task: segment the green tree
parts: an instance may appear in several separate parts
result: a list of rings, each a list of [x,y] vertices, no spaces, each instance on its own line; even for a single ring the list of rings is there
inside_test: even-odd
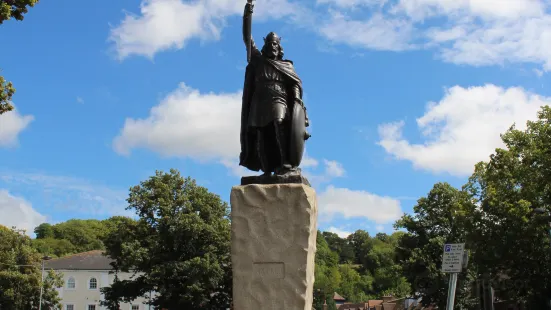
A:
[[[505,147],[496,150],[488,162],[477,163],[474,173],[465,187],[477,200],[480,205],[483,214],[478,221],[477,236],[473,240],[477,250],[473,254],[473,260],[477,263],[480,272],[487,273],[494,278],[510,278],[504,283],[494,282],[499,297],[526,302],[528,309],[548,309],[548,303],[551,296],[551,250],[547,233],[549,217],[538,216],[533,213],[534,208],[542,208],[551,211],[551,189],[549,181],[551,176],[551,108],[545,106],[539,111],[537,120],[527,122],[526,130],[518,130],[514,125],[501,137]]]
[[[28,7],[33,7],[39,0],[2,0],[0,3],[0,24],[9,19],[13,18],[20,21],[24,19],[24,14],[28,13]]]
[[[137,275],[131,280],[115,280],[112,286],[102,289],[106,300],[103,304],[111,309],[117,309],[117,303],[143,296],[150,291],[158,292],[151,301],[153,306],[170,309],[220,309],[229,306],[231,291],[230,225],[228,217],[228,205],[219,196],[209,192],[206,188],[197,185],[191,178],[184,179],[176,169],[169,173],[157,172],[155,176],[130,189],[127,209],[133,209],[140,218],[137,222],[121,221],[117,231],[108,235],[105,242],[107,254],[115,260],[114,267],[116,272],[125,272],[134,271]]]
[[[11,105],[12,96],[13,96],[15,92],[15,88],[14,88],[12,83],[5,80],[4,76],[0,76],[0,115],[6,112],[12,111],[14,108],[12,104]]]
[[[339,271],[341,278],[341,282],[339,287],[338,292],[350,302],[364,302],[370,299],[368,292],[373,292],[372,282],[373,284],[373,278],[369,275],[361,275],[353,266],[348,264],[344,264],[339,266]]]
[[[53,271],[49,271],[45,276],[42,283],[41,260],[41,256],[31,245],[31,239],[22,232],[14,229],[10,229],[0,225],[0,308],[4,310],[38,309],[40,290],[43,283],[42,309],[49,310],[59,309],[61,307],[56,288],[61,287],[63,283],[61,276]]]
[[[0,0],[0,24],[9,19],[13,18],[20,21],[24,19],[24,14],[28,13],[28,7],[33,7],[39,0]],[[13,110],[13,106],[11,104],[11,99],[15,92],[15,88],[14,88],[12,83],[5,80],[4,77],[0,76],[0,115],[6,112]]]
[[[75,251],[80,252],[104,249],[103,238],[104,240],[108,232],[107,228],[103,221],[92,219],[85,220],[79,219],[73,219],[60,223],[53,226],[53,230],[55,239],[67,240],[75,246]]]
[[[52,225],[48,223],[43,223],[36,227],[34,231],[37,239],[54,238],[54,229]]]
[[[475,230],[476,216],[476,206],[467,192],[459,190],[446,183],[436,183],[426,197],[420,198],[413,209],[413,214],[407,214],[396,222],[395,227],[404,229],[408,232],[401,235],[396,252],[396,260],[401,267],[404,275],[408,282],[413,284],[413,290],[422,298],[425,305],[436,303],[441,309],[445,307],[448,283],[448,276],[441,272],[443,247],[445,243],[467,243],[467,247],[475,247],[471,242],[471,233]],[[456,299],[456,308],[467,307],[473,302],[469,289],[459,289]],[[458,287],[471,288],[474,280],[470,272],[460,274]]]
[[[370,251],[372,244],[370,243],[371,239],[369,233],[363,230],[358,230],[353,233],[347,237],[347,240],[354,252],[355,259],[353,264],[357,264],[365,266],[365,259]]]
[[[109,232],[118,230],[118,226],[136,221],[128,217],[116,216],[103,220],[88,219],[90,220],[73,219],[53,225],[46,223],[41,224],[35,228],[36,237],[33,241],[33,245],[40,253],[59,257],[71,254],[93,250],[101,250],[105,249],[104,243],[105,239]]]
[[[64,239],[44,238],[46,239],[36,239],[32,240],[32,244],[33,248],[37,250],[40,254],[56,257],[61,257],[72,254],[77,253],[76,247],[69,241]]]
[[[344,264],[349,263],[353,263],[355,259],[355,255],[354,250],[351,244],[345,239],[340,237],[336,234],[331,232],[322,232],[323,235],[330,249],[335,252],[339,255],[339,262]]]
[[[373,291],[379,295],[391,295],[397,297],[405,297],[410,296],[411,291],[411,287],[407,279],[403,276],[403,272],[401,264],[396,262],[397,255],[396,252],[396,237],[382,233],[378,233],[375,237],[367,241],[370,250],[363,259],[363,270],[373,277]]]
[[[337,309],[333,300],[333,295],[337,290],[341,282],[341,276],[339,272],[339,265],[338,267],[339,258],[338,254],[330,249],[329,246],[322,233],[318,230],[317,235],[317,248],[315,256],[315,272],[314,295],[314,300],[313,305],[316,310],[321,310],[324,302],[326,299],[329,310],[334,310]]]

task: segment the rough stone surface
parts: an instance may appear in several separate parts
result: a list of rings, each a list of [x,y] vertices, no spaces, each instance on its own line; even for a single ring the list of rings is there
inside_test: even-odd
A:
[[[232,189],[231,198],[233,289],[233,304],[235,310],[311,310],[313,300],[314,268],[314,259],[316,247],[317,225],[317,204],[315,192],[311,187],[300,184],[275,184],[271,185],[255,185],[237,186]]]

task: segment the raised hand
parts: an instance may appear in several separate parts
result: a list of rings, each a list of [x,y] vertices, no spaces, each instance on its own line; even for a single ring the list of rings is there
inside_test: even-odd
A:
[[[248,0],[246,5],[245,6],[245,12],[244,12],[246,15],[254,13],[253,12],[254,5],[251,0]]]

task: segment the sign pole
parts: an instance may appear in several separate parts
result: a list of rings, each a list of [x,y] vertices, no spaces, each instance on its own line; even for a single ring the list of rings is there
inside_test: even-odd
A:
[[[449,283],[448,294],[446,310],[453,310],[454,306],[455,297],[456,291],[457,280],[458,274],[456,273],[450,273]]]
[[[453,310],[454,306],[456,290],[458,275],[466,265],[468,261],[468,254],[465,250],[465,243],[459,243],[457,244],[445,244],[444,249],[442,261],[442,272],[450,274],[446,310]]]

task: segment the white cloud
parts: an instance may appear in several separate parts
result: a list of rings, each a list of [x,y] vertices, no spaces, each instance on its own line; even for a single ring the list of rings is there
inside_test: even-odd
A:
[[[343,8],[354,8],[360,6],[377,6],[382,7],[388,1],[386,0],[317,0],[316,3],[319,4],[332,4],[338,7]]]
[[[400,51],[415,48],[411,43],[413,28],[411,23],[406,20],[394,18],[388,18],[380,13],[376,13],[366,20],[358,20],[352,19],[340,12],[333,11],[327,21],[322,23],[319,33],[327,39],[335,43],[344,43],[356,47],[378,50]]]
[[[409,0],[399,0],[398,4],[391,10],[394,12],[402,12],[417,20],[422,20],[430,17],[446,15],[453,18],[466,15],[480,17],[487,19],[497,19],[501,18],[512,19],[523,17],[541,16],[544,12],[544,4],[539,0],[508,0],[506,1],[500,0]]]
[[[240,177],[246,176],[257,175],[261,174],[261,172],[257,172],[251,171],[244,167],[239,165],[239,163],[237,159],[232,160],[228,158],[224,158],[219,161],[219,162],[229,170],[230,175]]]
[[[384,230],[384,225],[377,225],[375,229],[376,229],[377,232],[383,232]]]
[[[10,147],[18,145],[18,137],[21,132],[28,127],[29,124],[34,120],[34,116],[30,115],[23,116],[19,114],[17,110],[14,110],[0,115],[0,147]]]
[[[322,216],[330,218],[335,215],[341,215],[346,218],[359,217],[366,218],[380,224],[392,222],[400,217],[403,213],[400,206],[400,201],[390,197],[383,197],[364,191],[356,191],[345,188],[336,188],[333,186],[328,186],[318,197],[319,211]]]
[[[84,100],[80,97],[77,97],[76,101],[78,102],[76,103],[83,104],[84,104]]]
[[[306,168],[313,167],[317,167],[319,163],[315,158],[309,157],[306,153],[302,161],[301,166],[302,167]]]
[[[521,19],[500,19],[477,24],[469,21],[457,25],[452,28],[439,27],[431,29],[427,34],[428,38],[439,44],[441,57],[446,61],[458,64],[466,64],[478,66],[498,64],[502,65],[508,62],[523,63],[535,63],[540,64],[548,71],[551,67],[551,16],[547,15],[537,17]],[[451,36],[449,40],[445,42],[439,39],[447,33],[456,33],[456,36]]]
[[[22,198],[11,195],[7,190],[0,189],[0,214],[3,214],[0,218],[0,224],[10,228],[14,226],[18,229],[24,229],[29,236],[34,232],[34,228],[42,223],[46,222],[46,217],[35,210],[29,202]]]
[[[191,2],[179,0],[142,0],[140,7],[140,15],[127,14],[120,24],[111,30],[109,40],[113,42],[119,59],[123,59],[133,54],[145,56],[151,58],[158,52],[170,49],[182,49],[191,39],[210,40],[218,40],[225,25],[227,17],[243,13],[245,2],[230,0],[204,0]],[[272,18],[276,19],[285,16],[298,16],[301,12],[301,8],[284,0],[265,0],[255,10],[255,18],[261,19]]]
[[[351,236],[352,232],[343,230],[332,226],[332,227],[329,228],[328,231],[336,234],[341,238],[347,238],[350,234]]]
[[[318,169],[318,160],[310,157],[305,157],[306,165],[300,166],[304,169],[303,173],[313,186],[317,187],[330,182],[336,178],[343,177],[346,173],[346,171],[341,163],[336,161],[332,160],[323,159],[323,163],[322,170]]]
[[[323,160],[326,168],[326,175],[330,177],[340,177],[344,176],[345,172],[345,170],[342,164],[336,161]]]
[[[443,99],[436,103],[432,102],[428,104],[425,114],[417,120],[417,125],[425,139],[424,143],[412,143],[402,136],[404,122],[400,122],[384,124],[379,127],[380,139],[379,143],[386,151],[397,159],[411,161],[414,167],[436,173],[445,172],[458,176],[466,176],[472,173],[474,164],[487,158],[498,147],[504,146],[499,135],[506,131],[514,122],[520,130],[526,127],[526,121],[537,117],[537,112],[542,106],[551,104],[551,98],[541,97],[516,87],[506,89],[490,84],[485,86],[465,88],[458,86],[448,89]]]
[[[165,156],[189,157],[198,160],[223,160],[229,165],[228,159],[234,158],[241,152],[239,143],[240,127],[241,92],[216,94],[212,93],[204,94],[181,83],[179,88],[168,95],[156,106],[151,109],[150,114],[146,119],[127,119],[121,132],[115,139],[113,145],[117,153],[128,155],[135,148],[146,148]]]
[[[378,50],[400,51],[410,49],[425,48],[435,50],[441,59],[447,62],[477,66],[498,65],[509,63],[534,63],[542,65],[545,70],[551,70],[551,14],[547,13],[551,8],[551,2],[540,0],[410,0],[397,0],[383,9],[363,8],[364,17],[347,18],[343,11],[331,11],[331,16],[320,30],[320,34],[335,43],[342,43],[355,47]],[[324,0],[334,2],[344,8],[358,6],[359,0]]]
[[[42,210],[46,210],[68,212],[74,215],[79,214],[86,216],[111,216],[115,215],[134,216],[133,211],[124,210],[127,205],[125,200],[128,196],[128,190],[117,190],[101,185],[91,183],[85,180],[71,177],[57,176],[35,173],[21,173],[6,171],[0,171],[0,184],[11,190],[24,191],[28,193],[28,197],[32,196],[35,203],[39,200]]]
[[[282,19],[315,32],[331,42],[366,49],[396,51],[426,48],[435,51],[441,59],[448,62],[478,66],[489,65],[500,65],[510,62],[541,64],[545,70],[551,69],[551,14],[546,13],[551,10],[551,2],[540,0],[348,0],[317,0],[317,4],[331,4],[329,11],[319,11],[306,3],[284,0],[266,0],[256,5],[254,14],[255,22],[270,19]],[[244,2],[229,0],[207,0],[190,2],[182,0],[143,0],[138,15],[127,14],[120,24],[111,29],[109,39],[113,44],[117,55],[121,60],[131,55],[139,55],[151,58],[159,52],[171,49],[183,49],[193,38],[202,41],[219,40],[229,17],[243,14]]]

